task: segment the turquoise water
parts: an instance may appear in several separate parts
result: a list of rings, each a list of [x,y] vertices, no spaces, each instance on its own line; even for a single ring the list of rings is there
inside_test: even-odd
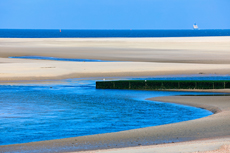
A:
[[[113,132],[165,124],[173,123],[205,117],[213,113],[203,109],[186,106],[181,105],[149,101],[144,99],[151,97],[189,94],[193,94],[195,93],[183,92],[148,91],[128,90],[95,90],[95,81],[71,79],[56,83],[40,84],[0,85],[0,145],[14,144],[38,141],[64,138],[95,134]]]

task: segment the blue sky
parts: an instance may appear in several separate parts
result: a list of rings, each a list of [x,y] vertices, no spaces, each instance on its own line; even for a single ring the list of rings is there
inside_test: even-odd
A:
[[[230,0],[0,0],[0,29],[192,29],[192,25],[196,22],[200,29],[230,29]]]

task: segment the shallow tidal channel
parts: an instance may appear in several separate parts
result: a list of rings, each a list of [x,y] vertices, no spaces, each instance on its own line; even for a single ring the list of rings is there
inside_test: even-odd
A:
[[[57,82],[51,82],[42,84],[38,83],[33,83],[9,85],[0,85],[0,145],[16,144],[21,143],[65,138],[89,135],[121,131],[165,124],[180,122],[199,118],[211,115],[211,112],[203,109],[187,106],[167,103],[157,102],[145,100],[146,98],[162,96],[197,94],[195,95],[204,94],[205,93],[183,92],[155,91],[125,90],[113,90],[95,89],[95,80],[68,79]]]

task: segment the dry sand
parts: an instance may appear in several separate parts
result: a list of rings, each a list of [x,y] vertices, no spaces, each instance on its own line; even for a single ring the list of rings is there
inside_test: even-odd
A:
[[[129,76],[147,76],[182,74],[230,74],[230,37],[202,37],[198,38],[141,38],[135,39],[129,38],[93,39],[12,39],[0,38],[0,80],[2,83],[16,80],[33,80],[56,79],[88,77]],[[0,146],[0,152],[12,151],[23,152],[29,152],[33,151],[42,152],[63,152],[102,149],[130,147],[138,147],[136,148],[128,148],[127,152],[132,152],[136,149],[140,152],[160,152],[159,147],[153,144],[174,143],[169,145],[161,145],[161,152],[169,152],[174,150],[178,152],[193,152],[200,151],[215,150],[224,145],[228,145],[230,136],[230,100],[228,96],[213,96],[193,97],[178,96],[174,97],[160,97],[153,100],[178,103],[200,107],[210,110],[217,113],[208,117],[191,121],[133,130],[89,136],[48,141],[14,145]],[[130,62],[91,62],[93,63],[81,62],[47,61],[42,60],[12,59],[6,58],[10,56],[27,56],[25,55],[49,56],[53,57],[74,58],[97,59],[119,61],[132,61]],[[184,142],[182,141],[200,140],[202,139],[209,139],[201,141]],[[106,150],[109,152],[119,152],[123,150]],[[139,147],[146,144],[150,149]],[[185,149],[180,151],[180,148]]]
[[[78,38],[66,39],[26,39],[0,38],[0,80],[35,80],[54,79],[73,78],[90,77],[125,76],[147,76],[174,74],[230,74],[230,37],[200,37],[198,38],[140,38],[136,39],[130,38],[114,38],[106,39],[102,38],[92,39],[76,39]],[[18,59],[8,59],[9,56],[25,56],[30,55],[70,58],[97,59],[119,61],[133,61],[131,62],[103,62],[99,63],[51,61],[45,61]]]

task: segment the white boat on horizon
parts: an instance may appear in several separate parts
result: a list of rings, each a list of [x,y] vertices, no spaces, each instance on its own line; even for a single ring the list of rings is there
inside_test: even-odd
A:
[[[198,26],[195,22],[193,25],[193,29],[198,29]]]

